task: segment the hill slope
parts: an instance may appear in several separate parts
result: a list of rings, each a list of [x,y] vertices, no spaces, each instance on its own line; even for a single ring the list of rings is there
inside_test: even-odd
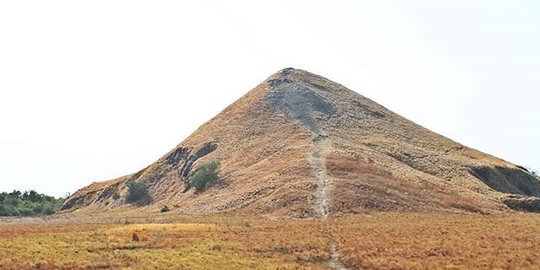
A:
[[[198,129],[188,138],[153,164],[134,174],[104,182],[94,183],[76,192],[63,205],[64,210],[82,209],[88,211],[131,207],[125,201],[126,183],[140,180],[149,186],[150,199],[143,204],[149,211],[163,205],[174,206],[175,211],[200,214],[227,211],[236,211],[248,214],[267,214],[300,217],[325,217],[329,215],[370,210],[442,211],[503,211],[509,209],[540,210],[540,182],[523,168],[467,147],[430,131],[392,112],[378,104],[340,85],[322,77],[305,71],[289,68],[273,75]],[[196,167],[204,162],[218,159],[221,163],[220,181],[197,195],[185,184]]]

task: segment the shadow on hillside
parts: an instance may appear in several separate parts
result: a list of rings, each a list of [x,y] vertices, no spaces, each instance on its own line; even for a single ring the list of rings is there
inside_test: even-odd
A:
[[[540,181],[536,178],[523,170],[501,167],[491,167],[484,166],[480,167],[475,167],[471,168],[471,174],[493,189],[500,192],[521,195],[539,197],[540,199]]]
[[[533,212],[540,212],[540,180],[533,176],[525,170],[501,167],[490,167],[484,166],[471,168],[471,174],[491,188],[497,191],[509,194],[503,201],[508,207],[515,210]]]

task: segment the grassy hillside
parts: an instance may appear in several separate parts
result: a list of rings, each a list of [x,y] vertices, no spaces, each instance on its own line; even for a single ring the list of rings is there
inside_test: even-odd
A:
[[[339,84],[309,72],[288,68],[273,75],[203,125],[173,149],[155,162],[135,173],[108,181],[93,183],[77,191],[69,197],[63,207],[67,211],[81,210],[87,213],[128,209],[135,201],[128,199],[131,183],[137,183],[146,190],[144,200],[136,200],[136,204],[146,206],[139,211],[157,211],[164,205],[172,206],[171,210],[188,214],[203,214],[223,212],[308,218],[357,213],[369,210],[391,211],[472,212],[495,213],[512,209],[540,212],[540,181],[524,168],[460,144],[433,132],[391,111],[379,104]],[[213,160],[220,161],[219,179],[215,185],[206,186],[195,173],[204,164]]]

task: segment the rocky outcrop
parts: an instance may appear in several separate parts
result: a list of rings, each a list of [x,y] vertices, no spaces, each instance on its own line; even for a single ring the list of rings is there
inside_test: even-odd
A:
[[[505,204],[512,209],[516,210],[523,211],[535,212],[540,213],[540,198],[536,197],[531,197],[515,195],[512,195],[503,200]]]
[[[497,166],[494,167],[484,166],[482,167],[475,167],[471,168],[472,174],[484,183],[493,189],[500,192],[514,194],[540,197],[540,180],[530,174],[529,172],[518,167],[514,168],[510,168]]]
[[[193,172],[193,165],[200,159],[214,151],[218,146],[214,142],[209,142],[195,148],[183,147],[178,147],[169,153],[152,165],[134,174],[110,181],[101,188],[96,188],[89,193],[86,188],[78,191],[67,199],[62,208],[64,210],[71,210],[94,205],[118,206],[120,204],[125,204],[121,199],[125,194],[125,184],[132,181],[136,181],[144,183],[149,187],[150,193],[149,200],[145,200],[143,204],[151,204],[161,196],[159,186],[172,184],[170,183],[159,183],[172,179],[183,184],[185,193],[190,187],[187,181]]]

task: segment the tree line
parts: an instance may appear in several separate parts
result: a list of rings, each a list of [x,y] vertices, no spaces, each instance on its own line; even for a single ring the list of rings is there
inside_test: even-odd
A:
[[[9,193],[5,192],[0,193],[0,216],[29,216],[50,215],[59,211],[65,199],[63,198],[57,198],[36,192],[34,190],[22,192],[15,189],[14,191]]]

